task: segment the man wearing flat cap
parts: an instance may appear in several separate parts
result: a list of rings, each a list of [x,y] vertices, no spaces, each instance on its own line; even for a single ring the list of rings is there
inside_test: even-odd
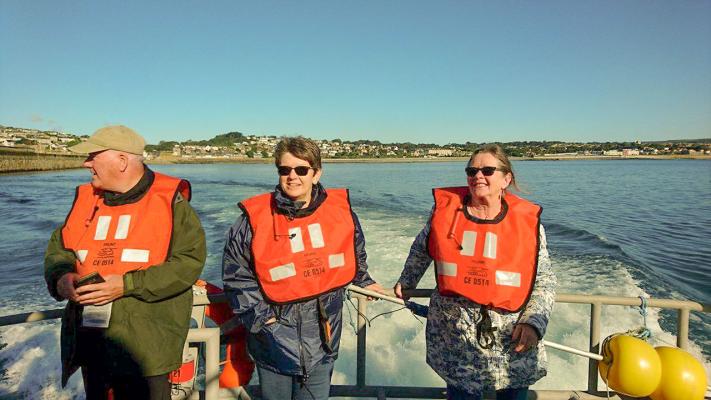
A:
[[[206,255],[205,236],[198,217],[190,205],[190,186],[187,181],[154,172],[143,163],[144,138],[125,126],[109,126],[97,130],[88,140],[70,148],[75,152],[88,154],[83,166],[91,172],[91,182],[77,187],[75,200],[63,226],[53,231],[45,257],[45,278],[50,294],[59,301],[68,300],[61,330],[62,386],[66,385],[68,378],[81,366],[87,399],[106,399],[113,393],[113,399],[170,399],[169,373],[180,366],[189,325],[192,303],[192,287],[201,273]]]

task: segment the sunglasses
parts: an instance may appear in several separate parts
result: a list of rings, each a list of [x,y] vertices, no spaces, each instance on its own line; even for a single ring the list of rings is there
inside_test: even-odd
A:
[[[480,170],[484,176],[489,176],[493,175],[495,171],[500,170],[499,168],[491,166],[487,166],[485,167],[480,168],[474,167],[466,167],[465,170],[467,176],[471,177],[475,177]]]
[[[302,166],[293,167],[283,166],[278,166],[277,168],[279,176],[286,176],[290,175],[291,171],[294,170],[298,176],[305,176],[308,174],[309,170],[313,169],[312,167]]]

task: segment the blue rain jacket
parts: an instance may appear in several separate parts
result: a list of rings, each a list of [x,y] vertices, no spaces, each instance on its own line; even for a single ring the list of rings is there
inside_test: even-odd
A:
[[[224,249],[222,266],[224,289],[231,307],[248,331],[248,351],[259,366],[281,374],[305,376],[325,358],[336,359],[342,330],[342,310],[345,290],[341,289],[326,293],[315,299],[283,305],[276,305],[266,302],[260,289],[251,261],[252,257],[251,250],[252,231],[247,214],[241,214],[229,231]],[[313,187],[311,204],[302,210],[276,186],[274,193],[278,212],[297,218],[311,215],[325,200],[327,194],[321,183]],[[365,239],[357,216],[353,213],[355,228],[356,257],[358,268],[353,284],[362,287],[375,283],[367,271]],[[322,342],[319,324],[318,303],[319,298],[326,311],[332,330],[332,352],[328,351]],[[276,318],[277,322],[265,325],[270,318]]]

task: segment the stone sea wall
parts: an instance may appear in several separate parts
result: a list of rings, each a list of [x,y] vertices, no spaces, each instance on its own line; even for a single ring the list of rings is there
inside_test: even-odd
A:
[[[56,170],[63,169],[80,168],[86,156],[77,156],[50,154],[45,154],[25,152],[6,152],[0,151],[0,173],[35,171]]]

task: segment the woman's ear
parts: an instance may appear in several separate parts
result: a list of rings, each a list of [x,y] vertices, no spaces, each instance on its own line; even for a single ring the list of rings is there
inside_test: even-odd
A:
[[[506,174],[504,179],[505,183],[505,184],[502,188],[503,190],[507,189],[510,184],[512,180],[512,175],[510,172]]]
[[[319,169],[315,171],[313,181],[314,184],[317,184],[319,180],[323,170]]]

